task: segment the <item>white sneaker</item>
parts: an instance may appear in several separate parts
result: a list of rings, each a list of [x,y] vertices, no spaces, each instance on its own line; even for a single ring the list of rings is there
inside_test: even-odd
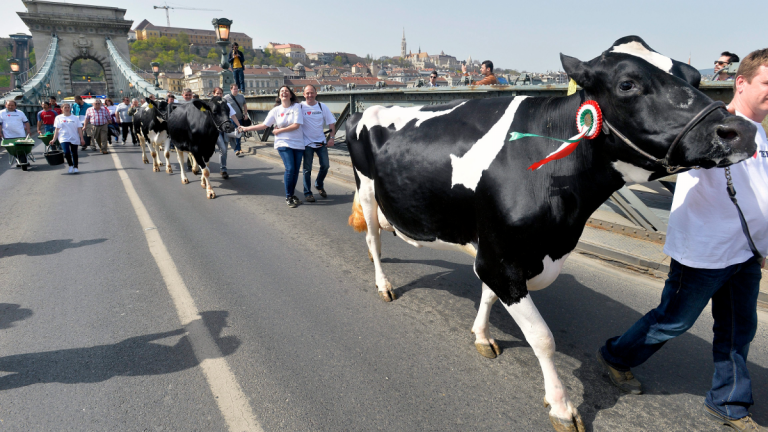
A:
[[[68,173],[71,173],[69,174],[73,173],[73,169],[74,169],[71,165],[68,170]]]
[[[77,173],[79,172],[78,168],[74,168],[73,171],[73,173]]]

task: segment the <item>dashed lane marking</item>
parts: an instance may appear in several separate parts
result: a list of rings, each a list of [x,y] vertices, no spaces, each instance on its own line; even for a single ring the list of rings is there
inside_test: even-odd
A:
[[[126,192],[138,218],[148,243],[150,251],[157,264],[172,299],[179,318],[187,332],[195,355],[221,412],[231,432],[251,431],[256,432],[263,431],[253,412],[249,402],[210,333],[205,326],[193,299],[163,241],[161,236],[122,165],[118,153],[112,150],[111,155]]]

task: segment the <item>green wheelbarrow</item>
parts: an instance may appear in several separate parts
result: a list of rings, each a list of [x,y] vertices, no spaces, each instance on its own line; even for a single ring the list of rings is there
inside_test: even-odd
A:
[[[21,167],[23,171],[27,171],[30,164],[30,159],[33,163],[36,157],[31,153],[36,144],[34,140],[28,136],[24,138],[3,139],[1,145],[10,154],[9,163],[11,166],[15,162],[17,166]]]

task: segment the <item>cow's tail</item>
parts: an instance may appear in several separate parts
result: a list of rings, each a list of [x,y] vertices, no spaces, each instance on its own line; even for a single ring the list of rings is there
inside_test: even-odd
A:
[[[352,207],[352,212],[349,217],[348,224],[357,232],[363,232],[367,231],[367,225],[364,216],[363,209],[358,197],[358,193],[356,190],[354,197]]]

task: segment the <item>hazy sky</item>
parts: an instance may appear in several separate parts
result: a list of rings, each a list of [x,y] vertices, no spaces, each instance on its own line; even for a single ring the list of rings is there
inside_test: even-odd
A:
[[[409,50],[417,51],[418,47],[431,54],[443,51],[462,60],[471,55],[473,59],[491,59],[497,67],[543,71],[560,69],[559,52],[587,60],[596,57],[617,39],[629,35],[639,35],[656,51],[685,62],[690,55],[694,66],[700,69],[709,68],[722,51],[729,50],[743,56],[753,50],[768,46],[768,15],[765,1],[647,1],[567,1],[551,0],[546,2],[420,1],[356,1],[316,2],[294,0],[289,2],[180,0],[166,4],[178,7],[223,9],[219,11],[171,10],[171,26],[212,29],[211,18],[226,17],[234,21],[232,30],[245,33],[254,39],[254,46],[265,46],[269,41],[301,44],[308,51],[342,51],[364,56],[398,55],[404,26]],[[127,9],[126,18],[134,21],[134,26],[145,18],[156,25],[166,25],[165,10],[154,10],[152,5],[162,5],[162,1],[144,0],[119,1],[79,0],[66,3],[118,6]],[[21,0],[0,0],[0,7],[4,14],[3,33],[30,32],[14,12],[25,10]]]

